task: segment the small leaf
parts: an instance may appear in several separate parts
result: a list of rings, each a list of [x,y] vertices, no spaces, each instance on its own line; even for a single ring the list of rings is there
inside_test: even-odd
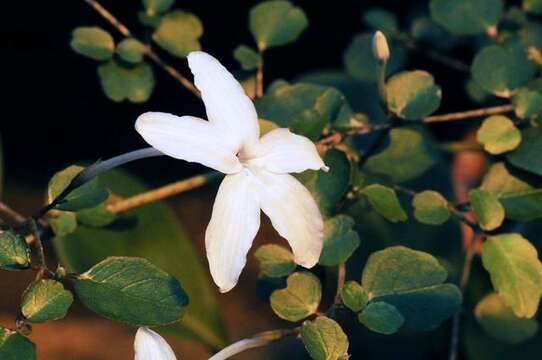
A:
[[[253,70],[258,68],[258,64],[261,62],[261,58],[260,54],[251,48],[245,45],[239,45],[234,51],[233,55],[235,59],[239,62],[243,70]]]
[[[81,210],[76,213],[77,221],[82,224],[95,227],[99,227],[106,226],[112,223],[116,219],[116,215],[108,210],[105,202],[95,207],[87,209]]]
[[[528,12],[539,15],[542,14],[542,0],[523,0],[523,9]]]
[[[512,150],[518,147],[521,142],[521,132],[517,129],[512,121],[508,117],[500,115],[494,115],[485,119],[477,133],[477,139],[479,143],[483,145],[485,150],[490,153],[496,155]]]
[[[414,217],[420,222],[425,224],[438,225],[442,224],[448,220],[450,216],[450,211],[448,206],[448,202],[439,192],[427,190],[417,194],[413,197],[412,205],[414,209]]]
[[[36,360],[36,347],[29,339],[17,332],[1,327],[0,328],[0,359],[5,360]]]
[[[162,15],[152,15],[152,16],[147,14],[143,11],[139,11],[137,15],[140,23],[145,26],[155,29],[159,26],[162,19]]]
[[[341,214],[326,220],[324,224],[324,244],[321,255],[318,263],[325,266],[335,266],[346,261],[354,252],[360,244],[360,240],[358,235],[353,229],[355,222],[350,216],[344,215]]]
[[[259,119],[258,121],[259,123],[260,133],[260,137],[261,137],[267,133],[277,128],[278,128],[278,126],[275,122],[268,120],[263,119]]]
[[[366,326],[369,330],[382,334],[389,335],[397,332],[404,323],[404,318],[393,305],[383,302],[373,302],[368,304],[358,316],[358,320]]]
[[[505,211],[498,199],[494,194],[483,190],[476,189],[469,192],[469,200],[481,228],[485,230],[493,230],[499,227],[505,219]]]
[[[4,231],[0,230],[0,269],[7,270],[20,270],[29,269],[31,262],[31,254],[30,249],[24,237],[12,231],[8,230]]]
[[[542,153],[542,127],[532,127],[522,131],[522,141],[519,147],[514,151],[507,155],[507,159],[513,165],[519,168],[533,173],[542,176],[542,156],[539,155]]]
[[[85,306],[100,315],[110,319],[126,322],[138,326],[153,326],[164,325],[178,321],[188,303],[188,297],[176,279],[153,265],[147,260],[140,258],[118,257],[109,257],[96,265],[86,272],[79,275],[75,283],[75,289],[78,296]]]
[[[73,50],[79,54],[98,61],[106,61],[112,58],[115,48],[114,40],[108,32],[99,27],[77,27],[72,33],[72,37],[70,45]]]
[[[531,119],[536,117],[542,114],[542,79],[538,79],[527,85],[529,86],[520,89],[513,99],[513,102],[516,116],[522,119]]]
[[[128,100],[134,103],[139,103],[147,101],[151,95],[155,85],[154,75],[150,65],[143,63],[133,67],[125,67],[118,64],[114,61],[111,61],[106,64],[102,65],[98,68],[98,73],[103,91],[108,98],[116,102],[120,102],[124,100]]]
[[[362,18],[363,23],[369,27],[375,30],[379,30],[384,32],[391,33],[397,32],[399,28],[398,23],[396,16],[392,13],[384,9],[375,7],[370,9],[363,13]]]
[[[515,315],[522,318],[532,318],[536,313],[542,292],[542,265],[539,260],[536,248],[526,239],[519,234],[509,233],[489,237],[482,245],[482,262],[484,267],[490,274],[492,284],[507,306],[511,308]]]
[[[266,244],[259,247],[255,253],[256,258],[259,260],[260,264],[261,272],[264,276],[273,278],[287,276],[295,270],[296,266],[293,254],[285,248],[281,246],[273,244]]]
[[[145,45],[136,39],[132,38],[128,38],[123,40],[119,43],[117,47],[116,52],[120,58],[129,63],[136,64],[142,62],[146,49]]]
[[[249,16],[249,24],[250,30],[260,50],[279,46],[294,42],[308,25],[307,17],[301,8],[293,6],[289,1],[274,0],[260,3],[251,8]]]
[[[392,222],[403,222],[407,220],[407,215],[403,209],[396,195],[395,190],[380,184],[374,184],[366,187],[361,191],[367,197],[374,210],[387,219]]]
[[[21,303],[21,313],[30,321],[36,323],[40,323],[52,320],[56,320],[64,318],[73,301],[73,296],[71,292],[64,289],[64,287],[60,282],[53,280],[45,280],[41,279],[33,282],[23,293]]]
[[[388,107],[391,112],[404,119],[415,120],[420,120],[424,117],[429,115],[438,109],[441,99],[441,89],[434,82],[432,75],[424,71],[418,70],[414,71],[402,72],[391,77],[387,82],[386,86]]]
[[[534,336],[538,329],[538,323],[536,319],[527,319],[517,317],[506,305],[499,295],[495,293],[491,293],[482,299],[476,306],[474,312],[478,322],[490,336],[500,341],[510,344],[518,344]]]
[[[337,360],[347,358],[347,354],[349,345],[348,338],[338,323],[330,318],[323,316],[319,316],[314,320],[304,322],[301,328],[301,338],[304,345],[313,360]]]
[[[496,26],[502,16],[503,10],[503,2],[500,0],[431,0],[430,5],[431,15],[434,20],[454,35],[475,35],[484,33],[490,28]]]
[[[361,311],[366,305],[368,301],[368,294],[358,282],[354,281],[347,281],[344,285],[341,290],[341,298],[344,305],[351,310],[355,312]]]
[[[282,319],[294,322],[301,320],[316,312],[320,303],[321,297],[321,286],[320,281],[316,276],[309,272],[304,271],[294,273],[289,276],[287,280],[287,287],[273,292],[270,298],[271,307],[276,314]]]
[[[77,226],[77,221],[75,213],[71,212],[63,211],[56,211],[55,214],[48,219],[48,222],[56,236],[64,236],[69,234],[76,230]]]
[[[179,57],[184,58],[192,51],[200,50],[201,46],[199,40],[203,33],[203,27],[198,17],[190,13],[178,10],[175,10],[164,16],[152,36],[154,41],[161,47],[173,55]]]
[[[152,16],[166,12],[172,6],[175,1],[176,0],[142,0],[146,15]]]

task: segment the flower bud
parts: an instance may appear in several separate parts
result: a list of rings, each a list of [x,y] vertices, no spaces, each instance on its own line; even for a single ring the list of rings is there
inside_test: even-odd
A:
[[[150,329],[145,327],[140,327],[136,334],[134,344],[135,355],[134,360],[176,360],[176,357],[173,351],[166,341],[157,333]]]
[[[374,57],[381,63],[387,62],[390,56],[390,52],[387,40],[385,36],[381,31],[377,31],[373,36],[372,47]]]

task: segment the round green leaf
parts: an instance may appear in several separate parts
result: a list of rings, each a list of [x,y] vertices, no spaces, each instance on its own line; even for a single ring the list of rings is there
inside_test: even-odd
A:
[[[368,294],[358,282],[354,281],[347,281],[342,288],[340,293],[342,302],[346,307],[355,312],[361,311],[366,305],[368,301]]]
[[[31,262],[31,254],[30,249],[24,237],[12,231],[8,230],[4,231],[0,230],[0,269],[7,270],[20,270],[29,269]]]
[[[397,18],[394,14],[384,9],[375,7],[368,10],[362,14],[362,20],[364,24],[371,28],[375,30],[380,30],[384,32],[392,33],[397,32],[399,28]]]
[[[530,84],[526,87],[520,89],[513,99],[514,108],[516,116],[522,119],[531,119],[536,117],[542,114],[542,79],[537,79]]]
[[[417,194],[413,197],[412,205],[414,209],[414,217],[420,222],[426,224],[439,225],[447,221],[450,216],[450,211],[448,206],[448,202],[439,192],[427,190]]]
[[[127,62],[134,64],[140,63],[143,60],[146,49],[145,45],[136,39],[132,38],[127,38],[119,43],[117,47],[116,52],[121,59]]]
[[[243,70],[253,70],[257,68],[259,63],[261,62],[261,58],[260,54],[251,48],[245,45],[239,45],[234,51],[233,55],[236,60],[240,63]]]
[[[165,50],[175,56],[183,58],[193,51],[200,50],[201,46],[199,40],[203,33],[203,27],[198,17],[190,13],[178,10],[175,10],[164,16],[152,36],[154,41]]]
[[[294,42],[308,25],[308,20],[305,14],[301,8],[293,6],[289,1],[274,0],[272,1],[266,1],[256,5],[250,10],[249,19],[249,28],[260,50],[283,45]]]
[[[488,28],[495,27],[501,18],[503,11],[503,4],[502,0],[431,0],[430,5],[431,15],[433,20],[455,35],[474,35],[486,32]]]
[[[424,71],[418,70],[414,71],[402,72],[393,76],[388,80],[386,85],[388,109],[401,118],[412,120],[419,120],[437,110],[440,105],[441,97],[441,90],[434,82],[432,75]]]
[[[519,147],[514,151],[507,155],[507,158],[510,163],[519,168],[533,173],[542,176],[542,156],[539,155],[542,153],[542,127],[532,127],[522,131],[522,141]]]
[[[99,27],[77,27],[72,33],[72,37],[70,45],[73,50],[79,54],[99,61],[105,61],[111,59],[115,49],[114,40],[108,32]]]
[[[256,258],[259,260],[262,274],[267,277],[280,277],[287,276],[295,270],[296,266],[293,254],[285,248],[281,246],[273,244],[266,244],[259,247],[255,253]]]
[[[397,332],[404,323],[404,318],[393,305],[383,302],[373,302],[368,304],[358,316],[358,320],[366,326],[369,330],[382,334],[389,335]]]
[[[323,316],[318,316],[314,321],[305,321],[301,328],[301,338],[305,347],[313,360],[337,360],[346,358],[349,345],[348,338],[338,323],[330,318]]]
[[[29,339],[17,332],[1,327],[0,328],[0,359],[5,360],[36,360],[36,347]]]
[[[56,211],[48,220],[48,222],[56,236],[64,236],[76,230],[77,226],[77,221],[75,213],[71,212],[61,211]]]
[[[341,214],[326,220],[324,224],[324,244],[319,261],[319,264],[327,266],[335,266],[346,261],[360,245],[360,240],[358,235],[353,229],[355,222],[350,216],[344,215]]]
[[[508,117],[501,115],[495,115],[485,119],[477,133],[477,139],[479,143],[483,145],[485,150],[490,153],[496,155],[512,150],[518,147],[521,142],[521,133],[514,124]]]
[[[125,67],[118,64],[114,61],[111,61],[106,64],[102,65],[98,68],[98,74],[101,82],[102,88],[108,98],[116,102],[120,102],[124,100],[129,100],[130,102],[139,103],[147,101],[150,97],[154,88],[155,83],[154,76],[151,66],[147,64],[140,64],[134,67]]]
[[[481,228],[485,230],[493,230],[500,227],[505,217],[505,212],[503,207],[496,196],[493,193],[478,189],[469,191],[469,201]]]
[[[145,9],[145,13],[150,16],[152,16],[166,12],[170,7],[174,4],[175,0],[142,0],[144,9]]]
[[[316,276],[309,272],[304,271],[294,273],[289,276],[287,280],[287,287],[273,292],[270,298],[271,307],[276,314],[282,319],[294,322],[301,320],[316,312],[320,303],[321,297],[321,286],[320,281]]]
[[[108,210],[105,202],[92,208],[80,210],[76,214],[77,221],[82,224],[90,226],[99,227],[105,226],[110,224],[116,219],[116,215]]]
[[[178,321],[181,317],[184,309],[188,304],[188,298],[178,280],[156,267],[147,260],[140,258],[118,257],[109,257],[77,277],[75,284],[75,290],[80,300],[90,309],[100,315],[110,319],[122,321],[138,326],[152,326],[165,325]]]
[[[30,321],[36,323],[40,323],[48,321],[61,319],[65,317],[69,308],[73,301],[73,296],[71,292],[64,289],[63,283],[53,280],[46,280],[42,279],[34,282],[23,292],[21,303],[21,313]]]
[[[391,222],[403,222],[407,220],[407,216],[400,203],[394,190],[380,184],[373,184],[364,188],[362,192],[368,199],[374,210]]]

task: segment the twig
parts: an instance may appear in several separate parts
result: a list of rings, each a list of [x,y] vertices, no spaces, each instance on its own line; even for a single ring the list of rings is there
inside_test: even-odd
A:
[[[160,67],[192,93],[198,97],[200,97],[200,93],[191,81],[184,77],[181,73],[161,59],[158,54],[154,52],[150,46],[146,46],[146,55]],[[130,37],[134,38],[130,30],[113,15],[96,0],[83,0],[87,3],[125,37]]]
[[[26,219],[20,214],[11,208],[6,204],[5,203],[0,201],[0,213],[2,213],[6,216],[8,217],[18,225],[22,225],[25,221]]]
[[[423,123],[431,123],[453,121],[461,120],[465,119],[485,116],[505,113],[513,111],[514,109],[513,105],[509,104],[508,105],[504,105],[461,112],[430,116],[423,119]]]
[[[282,329],[263,332],[255,335],[249,338],[243,339],[232,344],[223,349],[211,357],[209,360],[224,360],[249,349],[264,346],[288,336],[295,335],[299,332],[299,328],[293,329]]]
[[[334,304],[339,304],[341,301],[341,291],[345,283],[346,274],[345,263],[341,263],[338,265],[337,280],[337,288],[334,300]]]
[[[263,96],[263,87],[264,89],[263,80],[263,51],[260,50],[260,58],[258,62],[257,72],[256,77],[256,88],[255,97],[258,98]]]
[[[428,58],[457,71],[465,73],[470,73],[470,67],[466,64],[458,60],[442,54],[434,50],[419,47],[414,40],[410,39],[406,40],[402,39],[405,46],[409,49],[420,53],[428,57]]]
[[[38,255],[39,268],[35,279],[38,280],[42,278],[44,274],[48,269],[46,263],[44,249],[39,232],[37,225],[36,220],[32,218],[28,218],[28,223],[31,231],[34,237],[34,242]]]

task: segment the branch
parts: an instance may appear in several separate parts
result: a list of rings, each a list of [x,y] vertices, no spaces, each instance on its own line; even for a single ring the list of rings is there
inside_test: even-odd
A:
[[[263,51],[260,50],[260,59],[258,62],[258,64],[256,76],[256,88],[255,97],[257,98],[262,97],[264,92],[263,89],[264,88],[263,81]]]
[[[339,304],[341,301],[341,291],[345,283],[346,274],[345,263],[343,262],[338,265],[337,280],[337,288],[334,300],[334,304]]]
[[[146,46],[146,54],[152,61],[166,72],[192,93],[198,97],[200,97],[200,93],[194,84],[173,67],[168,64],[156,54],[150,46]],[[87,3],[98,13],[114,27],[125,37],[131,37],[135,39],[130,30],[105,8],[96,0],[83,0]]]
[[[34,239],[35,246],[38,254],[38,259],[39,263],[38,271],[36,275],[36,281],[42,278],[44,274],[48,269],[46,263],[44,249],[39,232],[37,225],[36,220],[32,218],[29,218],[28,223],[31,231],[33,235]]]
[[[0,201],[0,214],[4,214],[2,215],[10,219],[18,225],[22,225],[25,221],[26,219],[20,214],[11,208],[6,204],[5,203]]]
[[[423,123],[432,123],[452,121],[463,120],[465,119],[492,115],[505,113],[513,111],[514,109],[513,105],[509,104],[508,105],[504,105],[461,112],[451,113],[447,114],[430,116],[423,119]]]

